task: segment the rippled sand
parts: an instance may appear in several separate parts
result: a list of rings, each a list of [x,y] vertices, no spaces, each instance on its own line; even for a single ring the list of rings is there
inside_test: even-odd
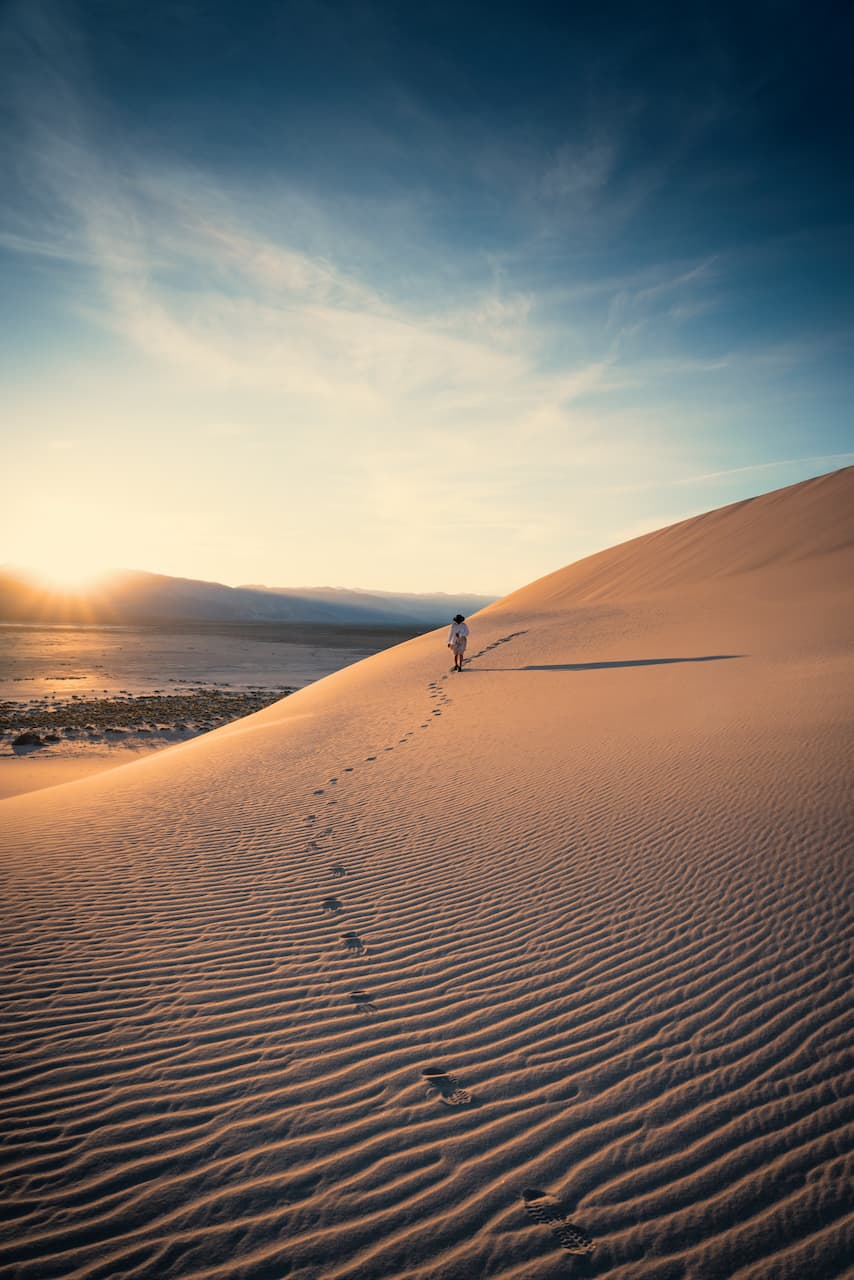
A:
[[[62,1276],[358,1280],[593,1277],[780,1280],[842,1276],[851,1259],[851,609],[854,473],[848,470],[653,534],[548,577],[475,616],[468,669],[451,675],[443,634],[421,637],[338,673],[247,719],[113,773],[3,804],[6,848],[4,1138],[6,1205],[0,1273],[31,1280]]]

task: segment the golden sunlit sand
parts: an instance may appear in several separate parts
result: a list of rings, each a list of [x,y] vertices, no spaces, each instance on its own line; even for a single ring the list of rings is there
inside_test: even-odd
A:
[[[653,533],[545,577],[474,616],[466,671],[451,675],[444,631],[417,638],[337,673],[250,717],[130,767],[4,803],[6,1052],[3,1077],[6,1207],[0,1270],[16,1277],[357,1280],[549,1280],[577,1275],[637,1280],[819,1280],[844,1274],[851,1258],[851,585],[854,568],[854,470],[847,469]]]
[[[109,755],[89,755],[65,758],[32,759],[26,757],[0,760],[0,800],[82,779],[129,762],[131,758],[129,753],[115,754]]]

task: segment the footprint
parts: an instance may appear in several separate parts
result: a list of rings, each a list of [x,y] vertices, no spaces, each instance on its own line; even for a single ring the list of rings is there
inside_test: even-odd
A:
[[[331,868],[332,877],[338,879],[343,878],[346,874],[346,869],[341,865],[336,865]]]
[[[526,1212],[537,1223],[548,1227],[564,1249],[575,1254],[591,1254],[594,1247],[593,1242],[582,1228],[570,1222],[562,1211],[558,1201],[548,1193],[539,1189],[525,1188],[522,1193]]]
[[[349,932],[342,935],[342,940],[348,953],[354,955],[362,955],[365,951],[364,943],[357,933],[353,932]]]
[[[312,822],[316,821],[316,814],[310,814],[305,817],[305,821]]]
[[[340,914],[343,909],[343,905],[338,898],[332,896],[325,899],[322,904],[322,909],[324,913],[332,915]]]
[[[354,771],[353,767],[345,767],[344,772],[352,772]],[[333,780],[337,782],[337,779]]]
[[[384,749],[387,752],[393,751],[395,747],[391,746],[389,746]]]
[[[366,758],[367,763],[368,762],[372,762],[376,761],[377,757],[375,756],[370,756]]]
[[[472,1104],[473,1096],[468,1090],[461,1087],[454,1075],[439,1068],[432,1068],[422,1071],[422,1077],[430,1087],[429,1092],[438,1094],[441,1101],[447,1106],[462,1106]]]
[[[314,791],[313,795],[319,796],[324,794],[324,789],[321,788]]]
[[[334,785],[338,783],[338,778],[337,776],[332,778],[329,781],[330,785]]]
[[[334,799],[330,799],[327,803],[327,806],[332,806],[337,805],[338,801]]]
[[[377,1007],[370,994],[362,990],[349,992],[349,997],[353,1003],[357,1012],[377,1012]]]

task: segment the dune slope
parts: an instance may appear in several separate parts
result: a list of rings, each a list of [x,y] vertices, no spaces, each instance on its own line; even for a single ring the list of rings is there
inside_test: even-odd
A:
[[[854,475],[851,469],[691,521],[572,566],[495,604],[474,619],[470,666],[451,676],[442,633],[413,640],[337,674],[248,719],[124,769],[1,804],[5,877],[2,1276],[352,1280],[594,1277],[694,1280],[844,1276],[852,1253],[851,854],[851,605]]]

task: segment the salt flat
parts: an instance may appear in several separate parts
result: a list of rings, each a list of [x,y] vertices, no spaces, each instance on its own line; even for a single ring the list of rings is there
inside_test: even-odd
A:
[[[51,786],[128,763],[150,751],[166,749],[279,698],[284,694],[411,636],[412,629],[273,623],[174,623],[148,626],[94,625],[0,624],[0,799]],[[42,737],[42,746],[20,748],[14,744],[22,730]]]
[[[338,1280],[596,1277],[699,1280],[845,1276],[852,1256],[851,857],[852,570],[854,566],[854,470],[848,469],[654,533],[550,575],[474,616],[470,666],[452,675],[443,633],[422,636],[332,675],[255,715],[129,767],[4,803],[4,1207],[0,1275]]]

